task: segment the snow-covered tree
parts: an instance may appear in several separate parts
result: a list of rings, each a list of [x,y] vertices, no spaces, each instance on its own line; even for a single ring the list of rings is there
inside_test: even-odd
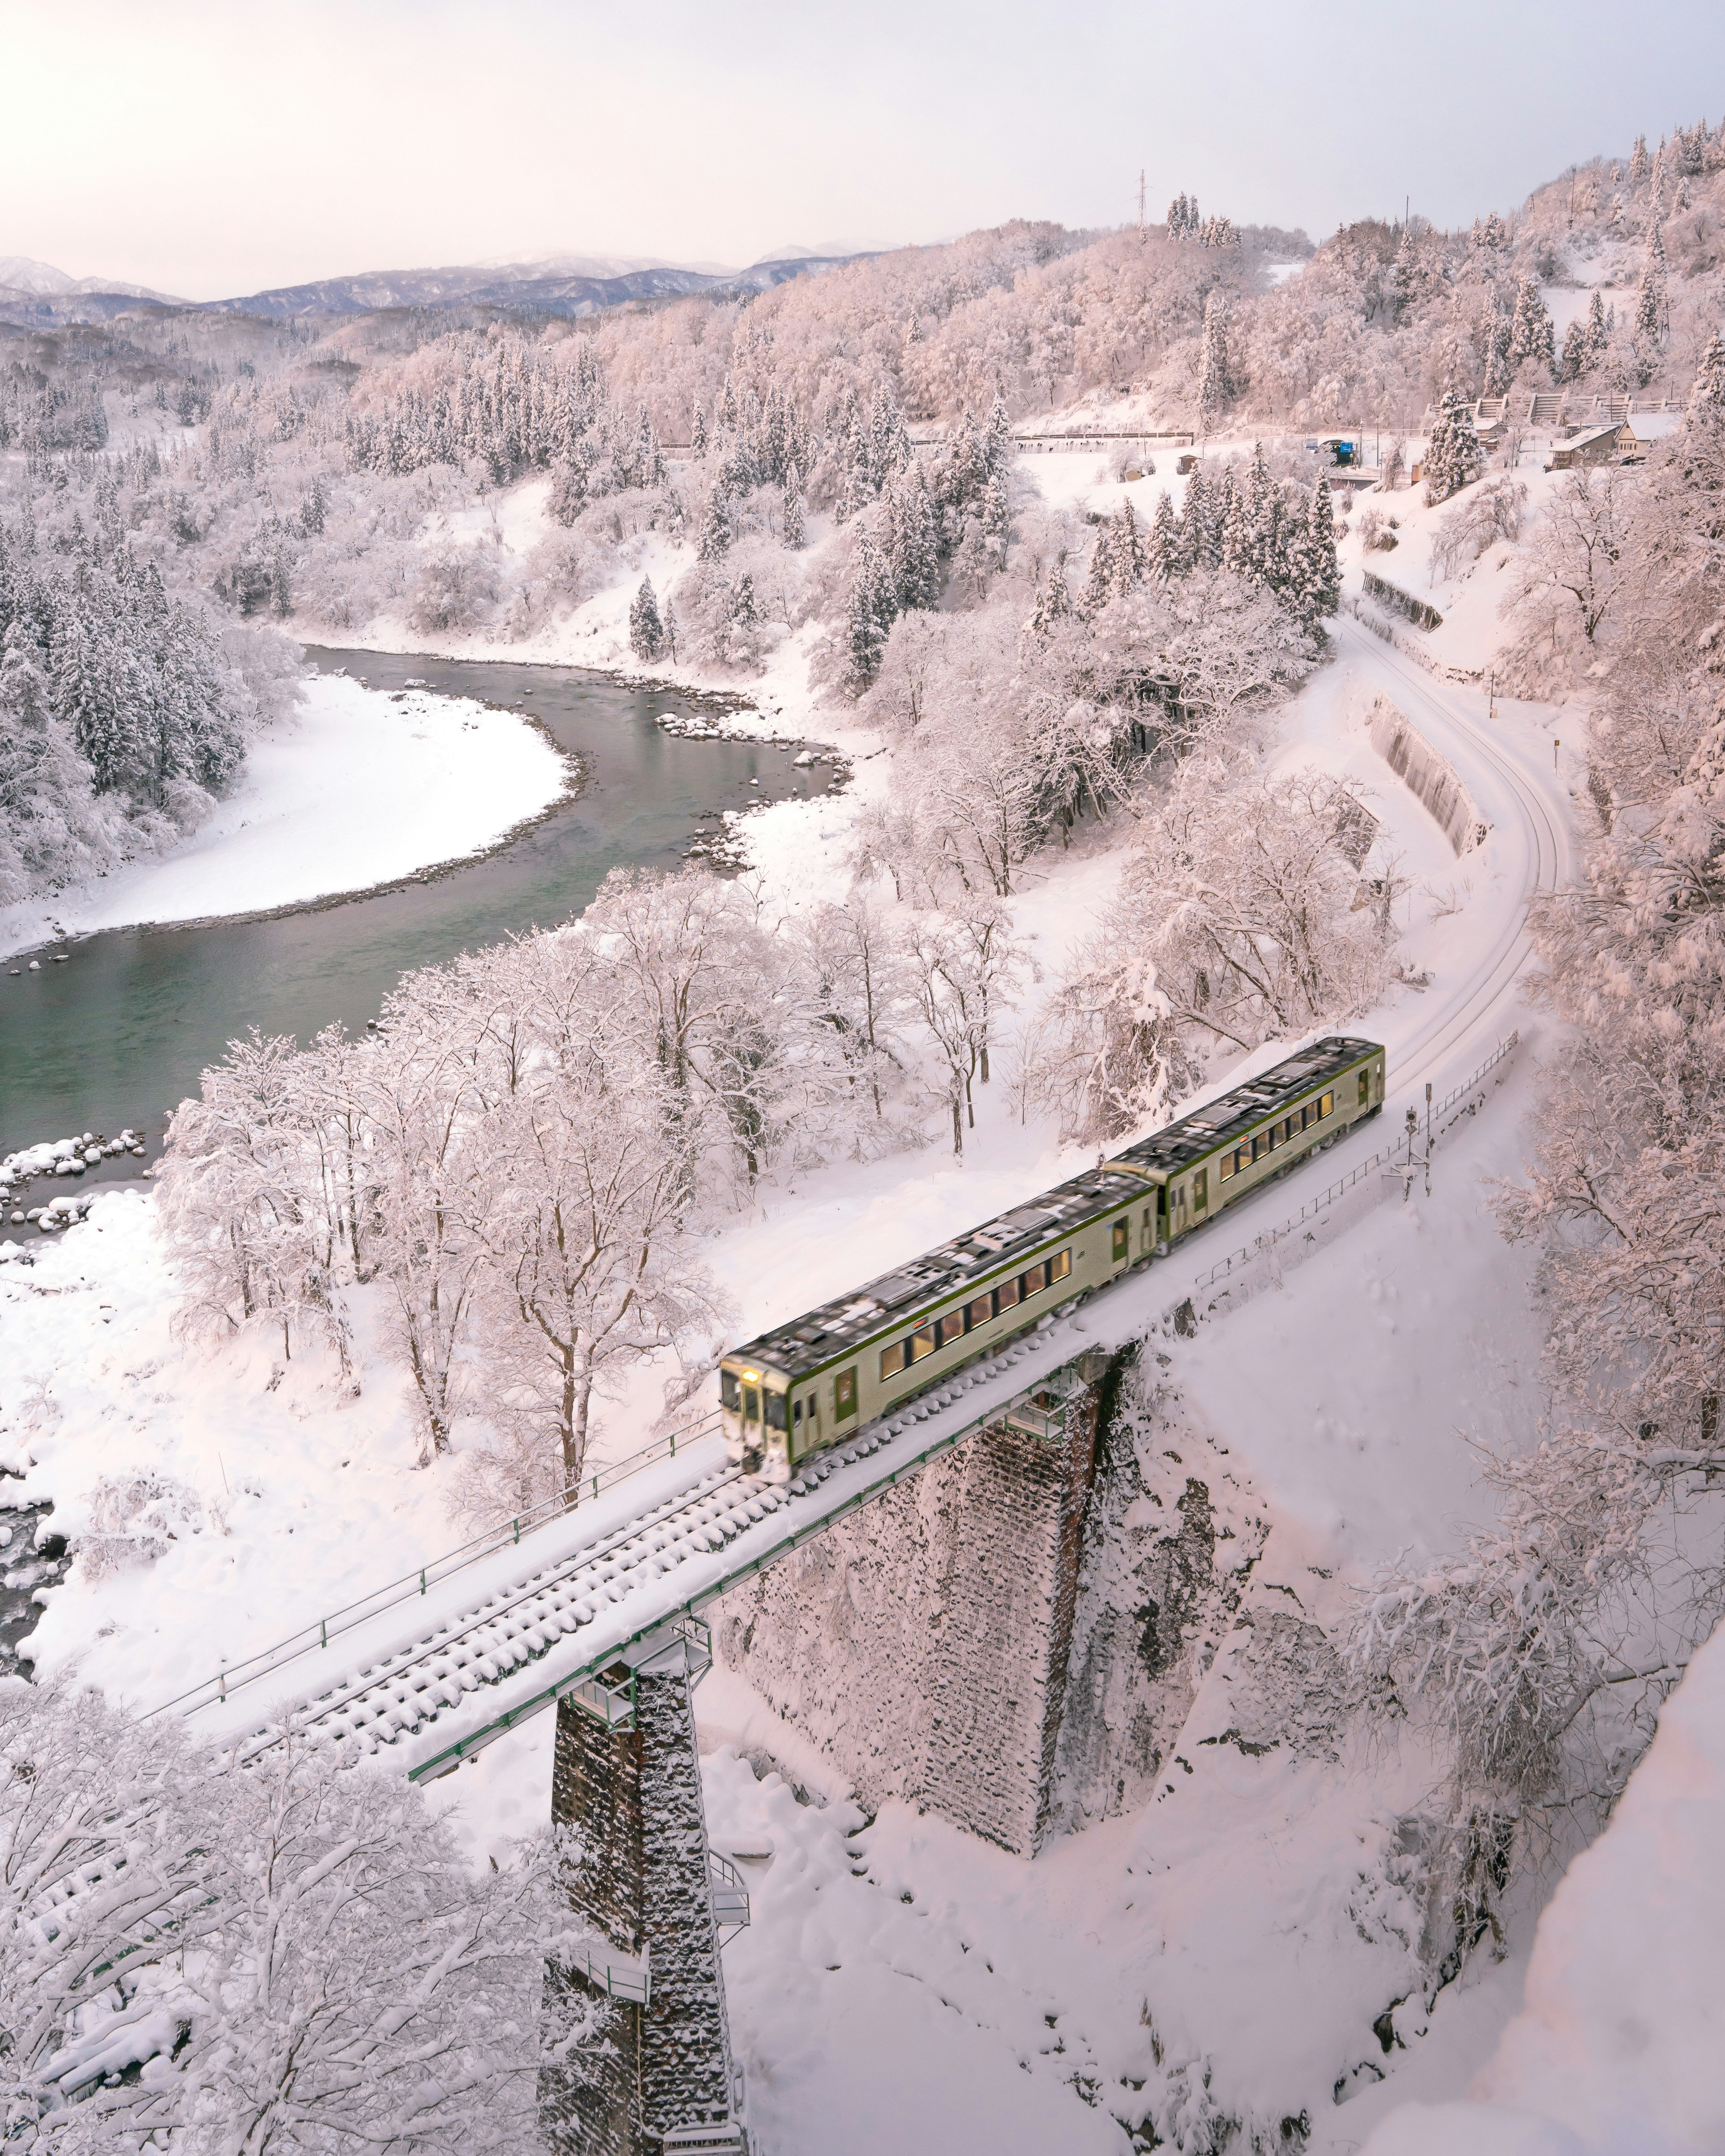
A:
[[[1689,408],[1692,414],[1725,416],[1725,334],[1715,328],[1705,350],[1692,386]],[[4,691],[3,675],[0,675],[0,706],[3,706]]]
[[[1535,279],[1527,276],[1520,281],[1510,334],[1509,357],[1512,367],[1530,362],[1556,372],[1555,333],[1551,316]]]
[[[651,662],[662,656],[665,639],[655,593],[649,578],[644,577],[629,609],[629,645],[636,658]]]
[[[871,540],[865,536],[859,542],[854,557],[847,626],[846,650],[850,677],[855,684],[865,687],[875,680],[898,607],[891,572]]]
[[[806,508],[801,475],[796,465],[793,463],[788,465],[784,483],[784,501],[782,536],[786,549],[793,552],[801,552],[807,546]]]
[[[568,1954],[575,1937],[551,1843],[475,1874],[417,1791],[289,1740],[244,1768],[199,1755],[172,1720],[140,1723],[69,1686],[12,1684],[0,1703],[0,2024],[7,2031],[4,2097],[8,2139],[21,2149],[84,2151],[320,2149],[343,2156],[377,2149],[518,2152],[533,2144],[540,2074],[579,2072],[597,2019],[546,1981],[547,1964]]]
[[[1235,387],[1230,362],[1227,305],[1219,287],[1214,287],[1207,295],[1204,310],[1198,399],[1200,424],[1207,430],[1235,393]]]
[[[1433,425],[1424,463],[1425,501],[1430,506],[1447,500],[1480,475],[1481,454],[1471,405],[1458,389],[1445,390]]]

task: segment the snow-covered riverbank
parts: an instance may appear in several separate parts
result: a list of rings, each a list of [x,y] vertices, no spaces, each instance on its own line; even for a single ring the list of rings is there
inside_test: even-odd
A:
[[[239,786],[198,834],[170,855],[144,860],[44,901],[0,911],[0,955],[19,953],[54,939],[137,924],[175,922],[266,911],[365,890],[483,851],[556,802],[571,782],[568,763],[548,738],[526,718],[471,701],[418,692],[387,695],[340,674],[312,677],[295,721],[254,743]]]

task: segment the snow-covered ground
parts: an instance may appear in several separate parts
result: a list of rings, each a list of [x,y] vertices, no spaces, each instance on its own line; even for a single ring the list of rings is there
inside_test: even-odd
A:
[[[127,926],[266,911],[370,888],[485,850],[559,798],[569,781],[565,759],[545,735],[521,716],[466,700],[413,692],[384,694],[341,675],[313,675],[295,716],[253,743],[239,785],[193,837],[170,854],[133,864],[44,902],[0,912],[0,956],[27,950],[55,937]]]

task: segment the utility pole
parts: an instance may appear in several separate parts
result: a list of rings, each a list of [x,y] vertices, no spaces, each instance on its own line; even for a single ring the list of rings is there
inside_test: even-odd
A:
[[[1141,245],[1145,244],[1147,238],[1146,217],[1146,177],[1144,169],[1141,168],[1137,192],[1137,228]]]
[[[1425,1086],[1426,1116],[1426,1137],[1425,1159],[1425,1194],[1430,1198],[1431,1190],[1431,1167],[1432,1138],[1431,1122],[1433,1093],[1433,1085],[1428,1081]]]

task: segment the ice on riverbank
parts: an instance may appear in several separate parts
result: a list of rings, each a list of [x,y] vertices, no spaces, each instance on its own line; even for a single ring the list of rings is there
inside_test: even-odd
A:
[[[0,954],[20,952],[56,937],[141,923],[163,923],[264,911],[366,889],[482,851],[557,800],[569,780],[567,762],[549,739],[521,715],[418,690],[387,694],[337,674],[312,677],[295,721],[254,743],[239,788],[187,844],[167,856],[141,861],[52,898],[0,911]]]

